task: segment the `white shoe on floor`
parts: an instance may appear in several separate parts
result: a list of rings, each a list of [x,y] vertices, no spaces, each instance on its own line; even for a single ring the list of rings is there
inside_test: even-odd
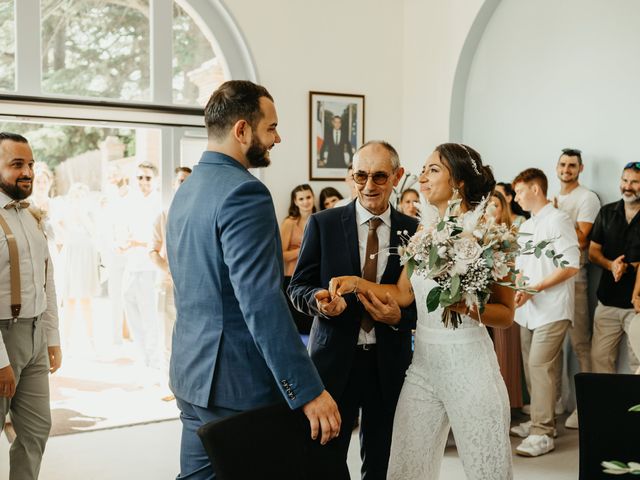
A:
[[[510,436],[516,436],[522,438],[526,438],[530,436],[530,431],[532,422],[530,421],[520,423],[520,424],[510,429]],[[553,434],[553,438],[557,437],[557,431],[554,427]]]
[[[553,451],[555,447],[553,438],[552,438],[547,435],[529,435],[516,449],[516,453],[521,456],[534,457],[540,456]]]
[[[573,413],[566,419],[565,423],[565,427],[571,429],[579,429],[579,423],[577,409],[573,411]]]
[[[510,429],[510,435],[513,436],[517,436],[521,438],[525,438],[529,436],[531,424],[531,420],[526,422],[520,423],[519,425],[515,426]]]

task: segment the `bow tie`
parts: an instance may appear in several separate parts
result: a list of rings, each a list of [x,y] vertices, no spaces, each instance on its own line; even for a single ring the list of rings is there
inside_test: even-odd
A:
[[[22,201],[14,200],[6,204],[4,208],[8,210],[9,209],[14,208],[17,210],[29,207],[30,203],[26,201]]]

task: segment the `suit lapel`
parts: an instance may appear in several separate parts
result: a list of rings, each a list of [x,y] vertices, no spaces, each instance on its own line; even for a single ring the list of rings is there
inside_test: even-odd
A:
[[[355,202],[352,202],[351,204],[345,207],[341,218],[342,222],[345,245],[347,246],[351,259],[352,270],[354,274],[359,276],[361,273],[360,257],[357,226],[355,212]]]

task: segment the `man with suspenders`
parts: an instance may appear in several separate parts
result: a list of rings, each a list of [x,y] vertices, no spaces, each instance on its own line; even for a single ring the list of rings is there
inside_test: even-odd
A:
[[[45,235],[38,219],[29,211],[27,199],[32,192],[33,178],[33,155],[27,140],[20,135],[0,132],[0,432],[4,429],[6,415],[10,412],[16,437],[10,448],[10,480],[34,480],[38,478],[43,453],[51,426],[48,372],[54,373],[61,365],[61,354],[53,273]]]

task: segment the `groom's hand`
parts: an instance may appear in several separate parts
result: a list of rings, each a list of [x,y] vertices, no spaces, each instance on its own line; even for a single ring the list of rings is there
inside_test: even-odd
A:
[[[358,292],[358,298],[364,307],[371,316],[373,320],[391,325],[395,325],[399,323],[401,319],[401,311],[399,306],[395,299],[387,292],[386,297],[384,302],[378,299],[371,291],[367,291],[365,295]]]
[[[321,289],[315,294],[316,304],[319,311],[322,314],[330,317],[340,315],[345,310],[347,305],[345,299],[339,296],[332,297],[329,291],[325,289]]]
[[[336,403],[328,392],[325,389],[320,395],[303,406],[302,409],[309,421],[311,429],[311,438],[316,441],[319,432],[321,435],[320,443],[324,445],[329,441],[339,435],[341,424],[341,417]]]

